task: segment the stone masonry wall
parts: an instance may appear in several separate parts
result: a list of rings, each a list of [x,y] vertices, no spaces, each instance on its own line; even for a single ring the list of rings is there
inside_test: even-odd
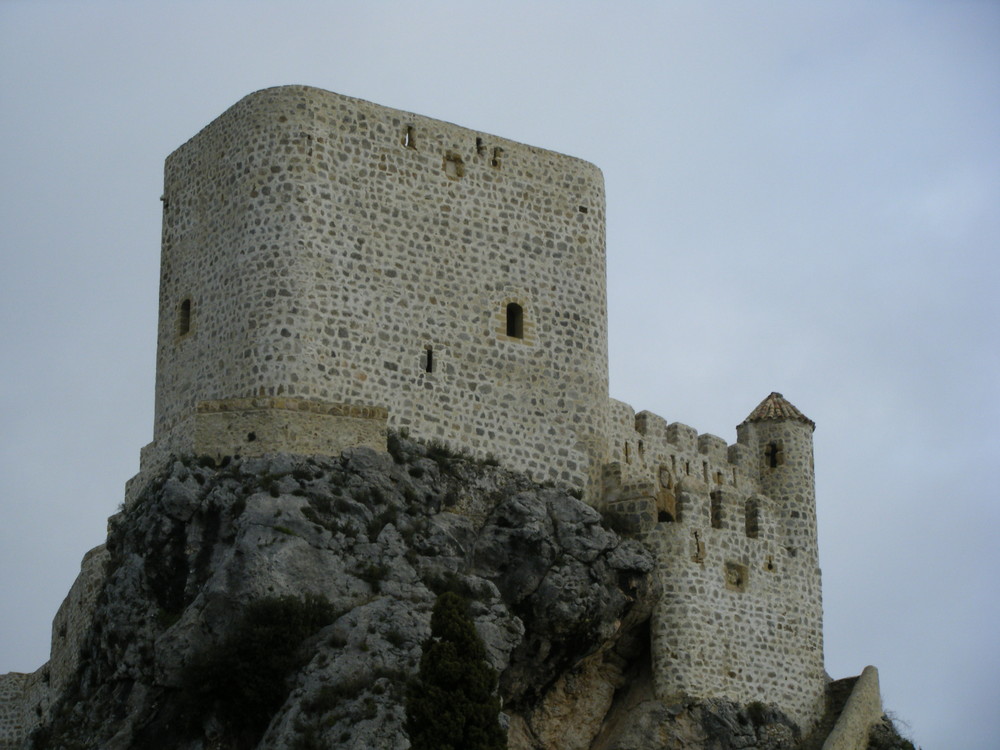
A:
[[[607,354],[603,178],[590,163],[460,127],[311,88],[291,86],[257,92],[243,99],[168,158],[165,179],[154,445],[146,459],[193,450],[190,417],[202,402],[265,396],[387,408],[390,428],[406,428],[416,437],[452,441],[477,454],[492,454],[536,478],[585,487],[603,462],[607,400]]]
[[[212,455],[218,459],[228,455],[257,456],[281,451],[309,455],[338,455],[344,448],[362,446],[385,452],[387,437],[385,409],[376,407],[356,407],[281,397],[251,399],[234,399],[222,401],[205,401],[198,404],[195,422],[194,450],[197,455]]]
[[[858,748],[867,748],[872,726],[882,719],[883,713],[879,683],[878,672],[874,666],[867,666],[858,679],[833,729],[822,746],[822,750],[854,750]]]
[[[806,726],[816,718],[823,691],[822,622],[813,483],[811,422],[774,393],[738,428],[736,444],[608,399],[603,179],[598,169],[586,162],[445,123],[307,87],[292,86],[260,91],[241,100],[168,158],[165,176],[154,442],[143,451],[141,477],[161,468],[171,454],[335,453],[352,443],[382,447],[387,426],[501,461],[542,481],[555,481],[584,489],[587,500],[616,516],[658,553],[665,594],[654,616],[652,653],[658,693],[776,703]]]
[[[10,673],[0,675],[0,750],[20,749],[27,738],[47,717],[53,698],[59,695],[76,672],[83,640],[90,625],[97,595],[104,578],[104,566],[107,556],[104,546],[100,545],[86,553],[81,564],[81,571],[56,614],[52,626],[50,660],[32,674]]]
[[[105,566],[109,556],[103,544],[88,551],[81,562],[81,570],[55,616],[52,625],[50,659],[48,665],[50,676],[50,687],[53,694],[58,695],[73,677],[79,664],[80,651],[91,624],[95,602],[105,578]]]
[[[29,710],[31,685],[39,680],[38,674],[28,674],[12,672],[0,675],[0,750],[13,750],[20,747],[28,735],[38,724],[38,716]]]
[[[756,701],[777,704],[806,730],[821,714],[826,677],[823,668],[822,613],[816,539],[811,436],[812,425],[796,421],[746,422],[738,428],[738,443],[727,446],[724,440],[647,412],[634,413],[627,404],[612,402],[610,428],[613,463],[605,469],[606,508],[655,552],[664,595],[655,610],[651,627],[655,682],[658,696],[665,701],[682,696],[721,697],[744,703]],[[771,468],[772,443],[781,447],[774,459],[781,465]]]

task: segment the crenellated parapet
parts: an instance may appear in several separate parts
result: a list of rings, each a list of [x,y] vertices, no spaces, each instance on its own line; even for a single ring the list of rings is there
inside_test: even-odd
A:
[[[656,501],[657,522],[676,521],[684,514],[710,513],[711,497],[716,496],[716,503],[729,519],[736,516],[736,506],[758,489],[756,465],[752,449],[742,444],[729,445],[720,437],[707,433],[699,434],[693,427],[677,422],[671,423],[659,416],[647,411],[637,413],[627,404],[612,399],[610,408],[609,431],[609,464],[620,466],[615,472],[623,485],[648,485]]]
[[[772,394],[739,426],[736,444],[646,412],[635,413],[622,402],[611,402],[611,458],[604,471],[605,511],[623,531],[633,533],[656,553],[664,594],[655,611],[651,628],[655,687],[661,700],[685,697],[723,697],[740,702],[760,701],[779,705],[805,728],[818,717],[823,697],[822,612],[816,543],[811,434],[815,425],[778,394]]]

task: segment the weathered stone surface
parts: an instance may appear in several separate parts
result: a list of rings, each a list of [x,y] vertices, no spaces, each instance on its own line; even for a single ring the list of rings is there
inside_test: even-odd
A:
[[[234,628],[247,602],[277,596],[316,594],[328,600],[340,615],[308,641],[305,665],[292,676],[289,696],[257,743],[260,748],[293,748],[307,741],[340,748],[406,748],[404,684],[417,667],[437,591],[454,589],[471,599],[471,612],[492,664],[503,674],[500,689],[511,725],[527,722],[549,742],[568,717],[559,705],[589,707],[590,718],[573,730],[580,748],[598,729],[618,685],[621,661],[613,649],[648,619],[655,593],[652,556],[635,541],[622,541],[601,526],[599,514],[563,492],[534,485],[522,475],[435,451],[410,441],[393,440],[394,457],[356,448],[337,460],[278,455],[235,461],[218,468],[191,461],[175,462],[167,475],[111,524],[107,574],[83,649],[83,662],[44,732],[52,748],[80,742],[88,746],[201,749],[203,741],[226,742],[220,725],[207,722],[196,739],[180,731],[177,702],[185,668],[199,654],[217,647]]]
[[[333,455],[354,444],[384,450],[389,427],[486,459],[492,456],[540,481],[568,487],[608,516],[617,531],[640,537],[654,552],[664,590],[650,633],[657,695],[713,697],[778,704],[805,729],[821,717],[825,681],[812,452],[813,422],[774,392],[738,427],[736,444],[608,398],[604,182],[596,166],[567,156],[314,88],[285,85],[247,95],[170,155],[165,165],[162,262],[153,443],[142,451],[140,476],[128,485],[127,506],[173,454],[253,457],[276,452]],[[607,532],[572,535],[595,520],[591,511],[550,506],[547,519],[524,513],[523,534],[498,534],[475,549],[476,559],[510,566],[491,580],[516,602],[517,615],[560,622],[563,602],[576,598],[591,610],[594,632],[609,633],[603,611],[615,605],[578,574],[602,562]],[[428,509],[453,511],[480,527],[492,509],[474,499],[490,492],[489,481],[466,475],[460,462],[433,468],[464,480],[424,500]],[[565,656],[540,633],[532,650],[545,686]],[[441,577],[459,570],[453,558],[426,563],[415,574]],[[264,493],[294,494],[295,480],[279,473]],[[386,591],[402,587],[405,565],[386,559],[393,570]],[[507,543],[534,549],[531,562],[500,548]],[[529,531],[557,539],[559,550],[536,544]],[[518,523],[520,508],[497,523]],[[553,625],[566,641],[572,628]]]
[[[265,447],[297,453],[335,453],[350,440],[376,445],[376,421],[418,437],[448,441],[482,457],[492,454],[541,481],[558,481],[582,488],[601,457],[598,442],[606,421],[608,378],[603,176],[598,168],[582,160],[417,115],[305,86],[282,86],[247,95],[170,155],[165,163],[163,233],[154,441],[144,455],[144,471],[172,453],[253,454]],[[381,409],[381,420],[353,419],[349,407]],[[519,310],[517,331],[509,331],[509,305]],[[315,403],[318,414],[299,407]]]

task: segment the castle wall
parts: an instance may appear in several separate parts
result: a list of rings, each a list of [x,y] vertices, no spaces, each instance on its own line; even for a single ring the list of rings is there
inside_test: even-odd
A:
[[[738,428],[738,442],[727,446],[723,439],[646,412],[635,413],[627,404],[612,401],[609,424],[612,464],[605,468],[606,508],[625,528],[637,534],[655,553],[664,594],[654,610],[651,632],[656,690],[662,700],[684,697],[724,697],[743,703],[758,701],[779,705],[806,730],[820,715],[826,680],[823,667],[822,612],[816,538],[811,435],[813,425],[793,420],[747,421]]]
[[[190,417],[204,401],[284,396],[321,403],[387,408],[390,428],[406,428],[416,437],[452,441],[477,454],[492,454],[539,479],[586,486],[603,458],[607,395],[607,354],[603,178],[590,163],[463,128],[311,88],[294,86],[266,90],[247,96],[168,158],[165,179],[154,447],[147,452],[150,463],[169,453],[194,450]]]
[[[38,686],[43,684],[42,672],[44,667],[37,672],[30,674],[12,672],[0,675],[0,750],[11,750],[22,747],[29,734],[38,726],[41,717],[33,710],[38,700],[32,700],[38,691]]]
[[[867,666],[859,677],[832,730],[822,746],[822,750],[853,750],[857,748],[867,748],[872,727],[883,718],[883,711],[879,684],[878,671],[874,666]]]
[[[194,431],[194,452],[199,455],[212,455],[218,459],[231,455],[255,456],[282,451],[301,454],[339,455],[347,447],[366,447],[385,452],[387,443],[387,414],[384,408],[335,405],[284,397],[260,397],[252,399],[233,399],[222,401],[206,401],[198,403]]]
[[[104,577],[107,553],[103,544],[87,552],[81,563],[81,571],[61,605],[52,623],[50,660],[40,668],[31,674],[15,673],[0,674],[0,750],[20,748],[34,730],[47,719],[53,700],[59,696],[74,676],[79,665],[80,651],[90,626],[97,597]]]
[[[73,678],[79,665],[81,649],[90,628],[97,597],[105,578],[105,568],[109,553],[103,544],[88,551],[81,562],[81,570],[53,619],[52,627],[50,657],[48,665],[50,687],[53,695],[58,695]]]
[[[721,489],[730,488],[744,493],[756,488],[756,466],[745,446],[740,444],[728,446],[722,438],[706,433],[700,434],[693,428],[681,423],[669,423],[664,418],[646,411],[635,413],[630,405],[612,399],[609,411],[609,461],[620,463],[622,480],[626,484],[647,483],[656,495],[662,498],[677,494],[671,489],[682,480],[695,481]]]
[[[656,551],[665,593],[654,614],[652,650],[657,691],[663,699],[683,695],[775,703],[807,727],[817,716],[825,682],[810,421],[778,394],[771,394],[738,429],[735,444],[608,398],[603,179],[598,169],[586,162],[445,123],[302,86],[259,91],[243,99],[167,158],[165,176],[154,442],[142,451],[143,477],[160,469],[172,454],[337,453],[349,444],[384,448],[387,427],[498,459],[538,480],[573,485]],[[126,497],[135,498],[143,483],[135,480]]]

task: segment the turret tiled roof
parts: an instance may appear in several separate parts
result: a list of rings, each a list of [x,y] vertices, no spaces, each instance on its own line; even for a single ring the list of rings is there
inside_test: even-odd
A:
[[[744,421],[743,423],[776,420],[795,420],[803,422],[815,429],[815,423],[807,417],[778,392],[773,392],[761,402]]]

